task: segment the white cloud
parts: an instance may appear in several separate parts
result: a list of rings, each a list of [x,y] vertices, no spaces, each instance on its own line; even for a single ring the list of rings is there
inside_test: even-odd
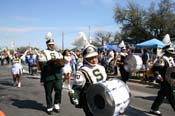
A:
[[[95,4],[95,5],[100,3],[105,6],[109,6],[114,5],[115,1],[116,0],[80,0],[80,3],[83,5],[90,5]]]
[[[105,5],[114,5],[115,1],[116,0],[99,0]]]
[[[29,32],[34,31],[47,30],[60,30],[60,28],[54,27],[12,27],[8,26],[10,27],[7,26],[5,27],[0,27],[0,31],[3,32]]]
[[[85,5],[94,4],[95,0],[80,0],[80,4]]]
[[[5,26],[0,26],[0,32],[11,33],[22,33],[29,32],[44,31],[48,31],[65,32],[63,33],[68,34],[77,33],[81,31],[84,32],[89,33],[89,29],[91,33],[97,32],[99,31],[103,31],[114,32],[120,30],[118,29],[119,27],[112,25],[97,25],[95,26],[90,26],[90,29],[89,26],[85,26],[69,27],[70,26],[62,27],[43,27],[45,26],[41,27],[36,26],[30,27],[21,27]]]
[[[21,16],[17,16],[16,15],[15,20],[20,21],[38,21],[40,19],[36,18],[26,17]]]

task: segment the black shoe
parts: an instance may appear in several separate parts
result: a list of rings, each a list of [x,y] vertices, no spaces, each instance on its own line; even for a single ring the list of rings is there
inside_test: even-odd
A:
[[[48,115],[52,115],[53,113],[53,111],[46,111]]]
[[[54,112],[59,113],[60,111],[60,109],[54,109]]]

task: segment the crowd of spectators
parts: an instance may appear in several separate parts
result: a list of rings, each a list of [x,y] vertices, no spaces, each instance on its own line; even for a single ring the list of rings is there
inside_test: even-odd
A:
[[[111,49],[108,50],[104,49],[98,49],[99,57],[98,55],[99,64],[103,65],[106,69],[106,72],[112,74],[117,75],[115,76],[120,76],[121,60],[121,54],[120,54],[122,50],[120,51],[115,50]],[[23,64],[27,64],[28,66],[28,71],[30,75],[32,75],[36,74],[39,69],[40,71],[40,69],[37,63],[38,61],[38,57],[40,53],[38,50],[34,49],[28,49],[30,50],[26,50],[22,55],[20,53],[21,63]],[[142,70],[143,74],[142,79],[145,80],[150,80],[151,77],[151,81],[153,80],[151,75],[151,71],[150,71],[152,63],[154,62],[154,59],[156,59],[156,53],[153,52],[149,49],[143,49],[142,52],[143,53],[138,55],[142,58],[143,64]],[[70,62],[71,72],[70,77],[76,76],[75,75],[76,71],[82,66],[83,62],[83,58],[81,52],[82,52],[81,49],[70,50],[66,49],[68,57],[69,55],[70,57]],[[11,53],[7,50],[5,50],[1,53],[0,62],[1,60],[1,65],[7,64],[11,64],[14,56],[13,53],[9,54]],[[127,53],[135,55],[132,49],[126,47]],[[63,55],[63,52],[62,53]]]

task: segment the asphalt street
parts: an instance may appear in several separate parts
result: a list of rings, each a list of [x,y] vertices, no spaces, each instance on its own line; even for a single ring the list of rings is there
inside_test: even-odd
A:
[[[10,74],[10,65],[3,65],[5,66],[0,66],[0,108],[6,115],[7,116],[45,116],[49,115],[45,112],[45,107],[46,107],[44,90],[42,85],[40,84],[39,75],[33,76],[27,75],[29,74],[24,74],[22,80],[22,87],[20,88],[14,87],[12,83],[12,78]],[[131,104],[121,116],[154,116],[148,113],[150,109],[151,105],[157,94],[157,93],[159,86],[151,84],[140,83],[140,81],[136,81],[131,79],[128,83],[132,95],[131,100]],[[62,95],[61,112],[57,114],[58,113],[54,113],[53,116],[85,116],[85,115],[82,109],[78,109],[73,106],[70,102],[68,96],[67,89],[65,88],[64,87]],[[165,101],[161,106],[159,110],[163,112],[164,116],[171,116],[175,115],[174,111],[172,109],[167,101],[165,99]]]

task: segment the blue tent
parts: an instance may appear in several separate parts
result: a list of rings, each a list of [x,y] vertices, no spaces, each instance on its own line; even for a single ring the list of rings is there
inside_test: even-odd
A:
[[[153,38],[153,39],[142,42],[135,45],[135,47],[140,47],[145,48],[143,47],[148,48],[163,48],[165,46],[163,42],[155,38]]]
[[[106,45],[102,47],[106,49],[106,50],[110,50],[110,49],[118,51],[120,51],[120,48],[115,45]]]

